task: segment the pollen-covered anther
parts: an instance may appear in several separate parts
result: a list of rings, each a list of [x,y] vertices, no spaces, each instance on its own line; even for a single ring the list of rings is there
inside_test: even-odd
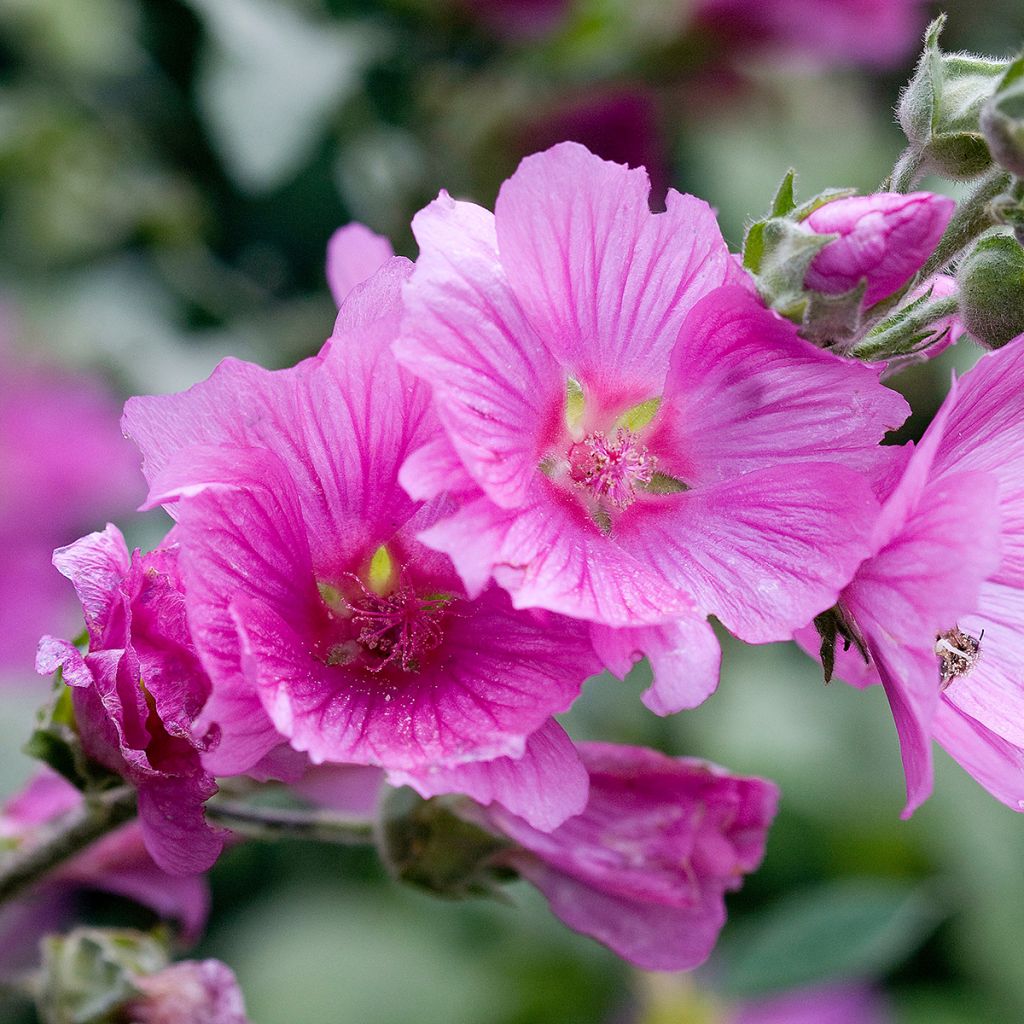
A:
[[[366,659],[365,667],[377,673],[390,665],[407,672],[418,671],[426,654],[439,646],[443,640],[442,620],[451,599],[445,595],[420,596],[411,586],[404,583],[387,595],[379,595],[361,585],[359,601],[349,602],[353,624],[357,630],[356,641],[370,657]]]
[[[618,428],[613,438],[608,438],[601,432],[593,432],[572,446],[568,452],[569,474],[573,482],[599,500],[606,501],[619,510],[625,509],[636,500],[637,490],[651,483],[657,461],[639,441],[634,433],[624,428]]]
[[[957,625],[950,630],[936,636],[934,650],[939,659],[940,673],[940,687],[943,691],[956,679],[966,675],[977,665],[981,652],[981,643],[984,631],[977,639],[963,632]]]

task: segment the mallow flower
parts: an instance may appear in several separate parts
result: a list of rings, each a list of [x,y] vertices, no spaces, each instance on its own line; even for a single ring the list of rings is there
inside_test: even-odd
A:
[[[550,833],[542,833],[497,805],[477,813],[481,825],[514,844],[496,859],[534,884],[546,897],[553,912],[571,928],[595,938],[632,963],[650,970],[689,970],[709,956],[725,919],[724,893],[740,888],[743,876],[757,868],[764,854],[767,832],[776,812],[778,793],[775,785],[762,779],[737,777],[707,762],[686,758],[674,758],[649,749],[600,743],[581,743],[578,749],[590,776],[589,799],[583,811]]]
[[[857,686],[883,683],[899,734],[907,782],[909,815],[932,791],[932,737],[997,798],[1017,810],[1024,810],[1024,689],[1020,674],[1024,650],[1024,335],[999,351],[987,354],[952,390],[919,444],[895,471],[880,477],[878,490],[885,503],[872,540],[872,553],[843,592],[836,609],[851,640],[849,649],[837,651],[836,675]],[[797,633],[802,646],[817,651],[817,640],[810,628]]]
[[[130,554],[118,528],[110,525],[103,531],[89,535],[53,553],[54,565],[73,583],[84,611],[89,645],[84,655],[74,643],[48,636],[40,640],[36,670],[47,675],[61,669],[64,682],[71,686],[77,726],[87,755],[134,786],[138,792],[138,809],[146,846],[156,863],[170,874],[185,875],[207,870],[221,853],[225,833],[206,825],[203,803],[218,790],[200,755],[217,742],[217,728],[194,729],[211,686],[193,647],[185,613],[185,600],[178,568],[178,552],[173,543],[146,554]]]
[[[412,222],[421,252],[405,290],[407,312],[395,350],[401,363],[429,383],[444,433],[417,449],[402,468],[401,482],[416,499],[455,493],[459,502],[418,535],[425,545],[451,556],[470,595],[480,593],[491,577],[507,590],[517,608],[542,608],[590,621],[593,642],[607,667],[622,675],[641,652],[651,657],[656,681],[644,700],[660,714],[699,704],[716,686],[720,650],[705,617],[713,613],[733,632],[750,643],[780,639],[830,605],[863,558],[877,506],[862,471],[873,462],[881,435],[906,417],[905,401],[879,384],[877,370],[840,359],[798,338],[794,326],[762,307],[726,246],[708,205],[670,190],[665,213],[650,213],[646,172],[602,161],[577,144],[565,143],[526,159],[500,190],[495,213],[443,193]]]
[[[866,281],[864,305],[870,306],[902,288],[930,257],[948,224],[957,204],[951,198],[926,192],[909,193],[880,193],[836,199],[815,209],[802,223],[805,229],[818,235],[835,234],[839,236],[822,248],[812,260],[804,279],[807,288],[827,294],[844,294]]]
[[[320,355],[287,370],[273,371],[226,359],[208,380],[179,395],[131,399],[126,408],[124,427],[143,452],[151,504],[166,504],[176,518],[189,624],[200,657],[214,684],[200,724],[217,724],[222,740],[204,759],[217,774],[253,771],[283,743],[315,762],[376,765],[428,793],[443,785],[501,800],[540,827],[552,827],[583,806],[587,777],[570,742],[550,716],[568,708],[585,678],[599,669],[583,625],[545,613],[517,613],[499,588],[467,594],[449,560],[416,541],[450,506],[444,495],[428,506],[410,499],[397,482],[399,468],[411,452],[433,442],[439,434],[426,387],[397,365],[390,350],[402,315],[401,288],[411,269],[408,261],[396,258],[351,292],[342,304],[333,335]],[[340,296],[362,272],[345,277],[336,245],[328,273]],[[369,241],[368,266],[375,261],[373,239],[356,232],[358,244]],[[506,768],[496,773],[487,763],[504,757]]]
[[[233,971],[221,961],[208,959],[201,961],[184,961],[172,964],[156,972],[134,978],[134,985],[139,993],[126,1003],[122,1011],[124,1018],[136,1024],[249,1024],[242,993]]]

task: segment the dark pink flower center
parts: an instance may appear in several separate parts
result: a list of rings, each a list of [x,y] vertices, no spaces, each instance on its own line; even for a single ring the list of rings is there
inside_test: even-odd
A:
[[[651,483],[656,463],[655,459],[632,431],[619,427],[611,438],[599,431],[592,432],[581,441],[573,443],[568,452],[569,475],[574,484],[599,501],[609,503],[620,511],[628,507],[637,499],[637,490]]]

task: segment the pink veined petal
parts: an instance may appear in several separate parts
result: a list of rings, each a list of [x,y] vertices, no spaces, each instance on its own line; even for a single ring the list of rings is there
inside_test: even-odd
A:
[[[144,843],[155,863],[173,877],[199,874],[209,869],[220,855],[228,833],[222,829],[212,829],[206,823],[202,802],[218,790],[212,778],[202,790],[197,791],[197,780],[190,778],[173,777],[150,781],[138,787],[139,818],[142,825]]]
[[[476,483],[466,470],[447,436],[439,433],[407,458],[399,470],[398,481],[410,497],[417,501],[425,501],[447,492],[461,494],[480,493]]]
[[[651,664],[653,676],[652,686],[641,696],[644,704],[656,714],[667,715],[698,706],[714,692],[718,685],[721,651],[713,630],[706,620],[693,616],[672,621],[663,625],[628,629],[591,625],[591,636],[595,649],[607,668],[622,679],[642,656],[647,656]]]
[[[929,647],[937,634],[953,627],[959,619],[977,606],[984,580],[996,569],[1000,560],[1000,527],[996,497],[996,480],[988,473],[969,472],[949,475],[929,484],[898,534],[862,565],[848,591],[850,601],[870,610],[871,617],[884,624],[887,633],[912,646]]]
[[[493,214],[473,204],[454,201],[445,193],[415,216],[412,226],[422,250],[404,294],[407,312],[395,350],[398,360],[431,385],[438,414],[463,464],[492,500],[503,507],[515,507],[524,501],[537,473],[544,440],[561,414],[566,376],[526,318],[509,285],[498,256]]]
[[[524,159],[512,177],[503,184],[494,210],[501,261],[512,288],[539,335],[566,366],[593,385],[640,392],[645,397],[659,395],[670,352],[687,311],[698,298],[728,279],[732,261],[711,208],[700,200],[669,190],[665,214],[650,213],[648,172],[602,160],[577,143],[566,142]]]
[[[843,360],[800,339],[793,325],[764,308],[758,299],[744,289],[724,286],[699,301],[686,318],[672,353],[663,402],[650,444],[674,452],[673,473],[690,484],[709,485],[770,465],[831,461],[849,468],[871,471],[877,461],[877,444],[887,430],[900,426],[910,410],[903,397],[879,384],[879,369]]]
[[[901,755],[906,778],[907,802],[900,817],[908,819],[931,793],[933,784],[933,763],[931,746],[932,726],[939,699],[937,658],[931,648],[919,649],[902,646],[875,632],[871,624],[864,625],[864,616],[857,617],[867,635],[868,646],[890,705],[899,738]]]
[[[513,614],[506,596],[495,588],[473,603],[457,602],[443,626],[445,638],[434,659],[399,679],[328,665],[315,657],[309,641],[285,617],[290,609],[240,599],[231,606],[241,638],[247,678],[258,691],[270,718],[296,749],[307,751],[312,760],[381,765],[393,770],[417,771],[433,765],[446,766],[522,754],[526,737],[544,724],[551,715],[568,709],[585,677],[599,669],[584,625],[572,622],[549,622],[538,616]]]
[[[955,760],[991,794],[1015,811],[1024,812],[1024,750],[994,733],[949,702],[941,701],[933,723],[935,738]]]
[[[471,762],[447,768],[433,767],[415,773],[389,772],[389,782],[393,785],[409,785],[425,798],[447,793],[462,793],[484,806],[496,802],[540,831],[549,832],[583,810],[586,804],[589,785],[588,775],[570,739],[555,721],[551,720],[527,738],[524,752],[520,758],[505,757],[483,762]]]
[[[513,512],[497,508],[483,496],[467,503],[452,515],[419,535],[426,546],[449,554],[471,595],[491,575],[510,595],[516,608],[536,607],[615,626],[665,622],[694,612],[693,602],[683,592],[666,585],[659,565],[641,562],[603,535],[580,508],[564,503],[536,503]]]
[[[622,519],[618,525],[619,542],[638,562],[655,570],[694,598],[703,613],[716,615],[730,631],[748,642],[759,643],[785,639],[820,612],[832,606],[868,551],[866,534],[878,510],[865,477],[838,466],[806,462],[772,467],[712,486],[677,495],[663,510],[645,509],[644,519]]]
[[[109,523],[103,531],[90,534],[71,544],[57,549],[53,555],[53,565],[66,577],[72,581],[82,605],[87,627],[94,643],[101,640],[114,604],[117,600],[118,586],[129,570],[130,555],[121,532]]]
[[[416,507],[397,483],[396,472],[409,453],[422,445],[440,429],[429,408],[429,391],[396,365],[389,350],[402,314],[400,289],[409,272],[409,262],[396,259],[353,293],[340,311],[330,345],[321,356],[287,370],[273,371],[226,359],[208,380],[179,395],[135,398],[127,403],[123,426],[144,453],[144,469],[151,486],[150,504],[159,503],[152,484],[174,458],[180,483],[187,483],[187,451],[205,446],[267,449],[281,459],[292,479],[316,567],[325,577],[351,570],[352,553],[375,548],[411,517]]]
[[[328,241],[326,271],[327,281],[336,304],[340,307],[351,291],[369,278],[395,255],[389,239],[375,233],[361,223],[353,222],[337,229]]]
[[[1024,691],[1021,668],[1024,663],[1024,637],[1021,632],[1024,621],[1024,590],[989,579],[982,585],[976,611],[959,619],[959,627],[978,639],[984,632],[978,664],[968,673],[951,681],[945,695],[948,701],[1014,746],[1024,746]]]
[[[294,485],[282,461],[268,451],[221,448],[200,448],[183,454],[154,481],[154,501],[178,501],[182,575],[185,580],[189,621],[202,662],[213,682],[213,690],[198,727],[214,722],[221,727],[221,743],[203,759],[211,771],[232,775],[249,769],[282,741],[263,709],[258,695],[243,676],[237,631],[228,607],[240,591],[291,606],[297,614],[314,615],[320,603]],[[187,482],[177,482],[179,464]]]
[[[592,937],[642,969],[670,971],[693,969],[705,961],[710,955],[726,917],[724,903],[719,893],[701,890],[697,905],[690,907],[679,907],[633,900],[595,889],[545,864],[522,857],[516,864],[517,869],[545,895],[553,913],[572,929]]]

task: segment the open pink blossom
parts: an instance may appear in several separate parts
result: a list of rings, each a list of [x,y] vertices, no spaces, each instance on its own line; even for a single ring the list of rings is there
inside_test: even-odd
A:
[[[390,240],[373,232],[361,223],[353,222],[336,229],[329,240],[327,250],[326,275],[332,296],[339,307],[354,288],[369,279],[395,255]]]
[[[1024,337],[985,357],[954,387],[885,501],[873,551],[839,600],[864,636],[872,664],[864,666],[852,648],[837,659],[837,675],[862,686],[881,680],[889,699],[899,734],[908,787],[907,816],[927,797],[932,785],[931,742],[933,737],[995,796],[1017,810],[1024,810],[1024,686],[1019,676],[1024,650]],[[808,649],[817,649],[809,629],[797,635]]]
[[[117,401],[99,379],[30,360],[9,347],[0,332],[0,577],[5,582],[0,591],[0,672],[15,681],[21,673],[30,678],[37,638],[48,629],[73,628],[75,617],[74,600],[50,563],[51,550],[95,524],[131,508],[139,501],[140,488],[130,446],[119,433]]]
[[[410,499],[397,482],[398,470],[409,454],[439,437],[426,387],[397,365],[390,351],[402,315],[401,290],[411,265],[397,258],[347,296],[324,352],[292,369],[273,372],[228,359],[203,383],[180,395],[131,399],[123,422],[144,453],[152,503],[167,503],[176,517],[190,626],[214,688],[202,721],[218,724],[223,739],[205,761],[217,773],[247,771],[282,742],[320,762],[378,765],[428,789],[442,776],[459,789],[492,758],[509,758],[516,768],[493,781],[491,794],[542,827],[551,827],[583,807],[587,773],[551,716],[568,708],[586,677],[599,669],[584,626],[546,613],[517,613],[498,587],[468,596],[449,560],[415,540],[449,507],[444,497],[427,506]],[[547,778],[546,800],[533,800],[536,773]]]
[[[498,807],[483,813],[484,826],[511,839],[517,847],[505,856],[508,863],[544,893],[554,913],[573,929],[595,938],[629,961],[650,970],[683,970],[695,967],[708,957],[725,920],[724,893],[740,887],[743,875],[755,869],[763,858],[767,831],[776,812],[777,787],[762,779],[737,777],[707,762],[669,756],[648,749],[586,742],[578,747],[590,777],[590,796],[584,811],[552,832],[542,833]]]
[[[219,960],[208,959],[201,961],[181,961],[150,975],[135,978],[135,984],[141,993],[127,1004],[121,1012],[134,1024],[249,1024],[242,993],[232,970]]]
[[[590,621],[595,645],[607,667],[622,675],[642,652],[652,659],[656,683],[644,699],[660,714],[699,704],[716,685],[719,651],[705,615],[713,612],[733,632],[752,643],[778,639],[830,604],[863,558],[877,505],[862,475],[885,430],[903,421],[906,403],[878,383],[878,371],[841,360],[801,340],[792,325],[764,309],[742,280],[707,205],[670,190],[665,213],[650,213],[646,173],[600,160],[579,145],[567,143],[526,159],[500,192],[495,214],[443,194],[413,220],[421,252],[405,293],[408,312],[396,348],[400,361],[428,382],[446,437],[430,439],[402,468],[402,482],[417,499],[457,493],[459,505],[419,535],[424,543],[451,556],[470,594],[495,578],[519,608],[543,608]]]
[[[193,727],[211,688],[196,655],[186,622],[184,597],[174,545],[130,556],[121,533],[110,524],[103,532],[92,534],[54,553],[54,565],[73,582],[85,614],[90,646],[84,655],[71,642],[45,636],[38,647],[37,668],[42,675],[61,669],[64,681],[71,686],[77,724],[87,755],[122,776],[138,790],[139,814],[147,847],[159,867],[171,874],[190,874],[209,869],[222,849],[225,834],[206,825],[203,804],[218,789],[212,777],[202,766],[200,754],[216,742],[216,728],[197,733]]]
[[[839,294],[851,291],[863,280],[868,284],[863,303],[869,306],[897,291],[924,265],[942,236],[956,206],[952,198],[924,192],[906,194],[882,193],[837,199],[818,208],[802,224],[815,234],[838,234],[838,238],[825,245],[812,261],[805,277],[805,287],[828,294]]]
[[[73,894],[92,888],[130,899],[150,908],[163,919],[177,923],[184,943],[196,942],[209,913],[209,891],[202,876],[170,876],[159,868],[146,850],[139,821],[133,821],[105,836],[46,876],[43,881],[0,912],[0,948],[5,952],[0,965],[0,977],[28,967],[37,955],[38,940],[48,931],[58,931],[74,919]],[[0,843],[29,849],[53,821],[81,806],[82,796],[76,788],[47,768],[32,779],[0,812]]]

